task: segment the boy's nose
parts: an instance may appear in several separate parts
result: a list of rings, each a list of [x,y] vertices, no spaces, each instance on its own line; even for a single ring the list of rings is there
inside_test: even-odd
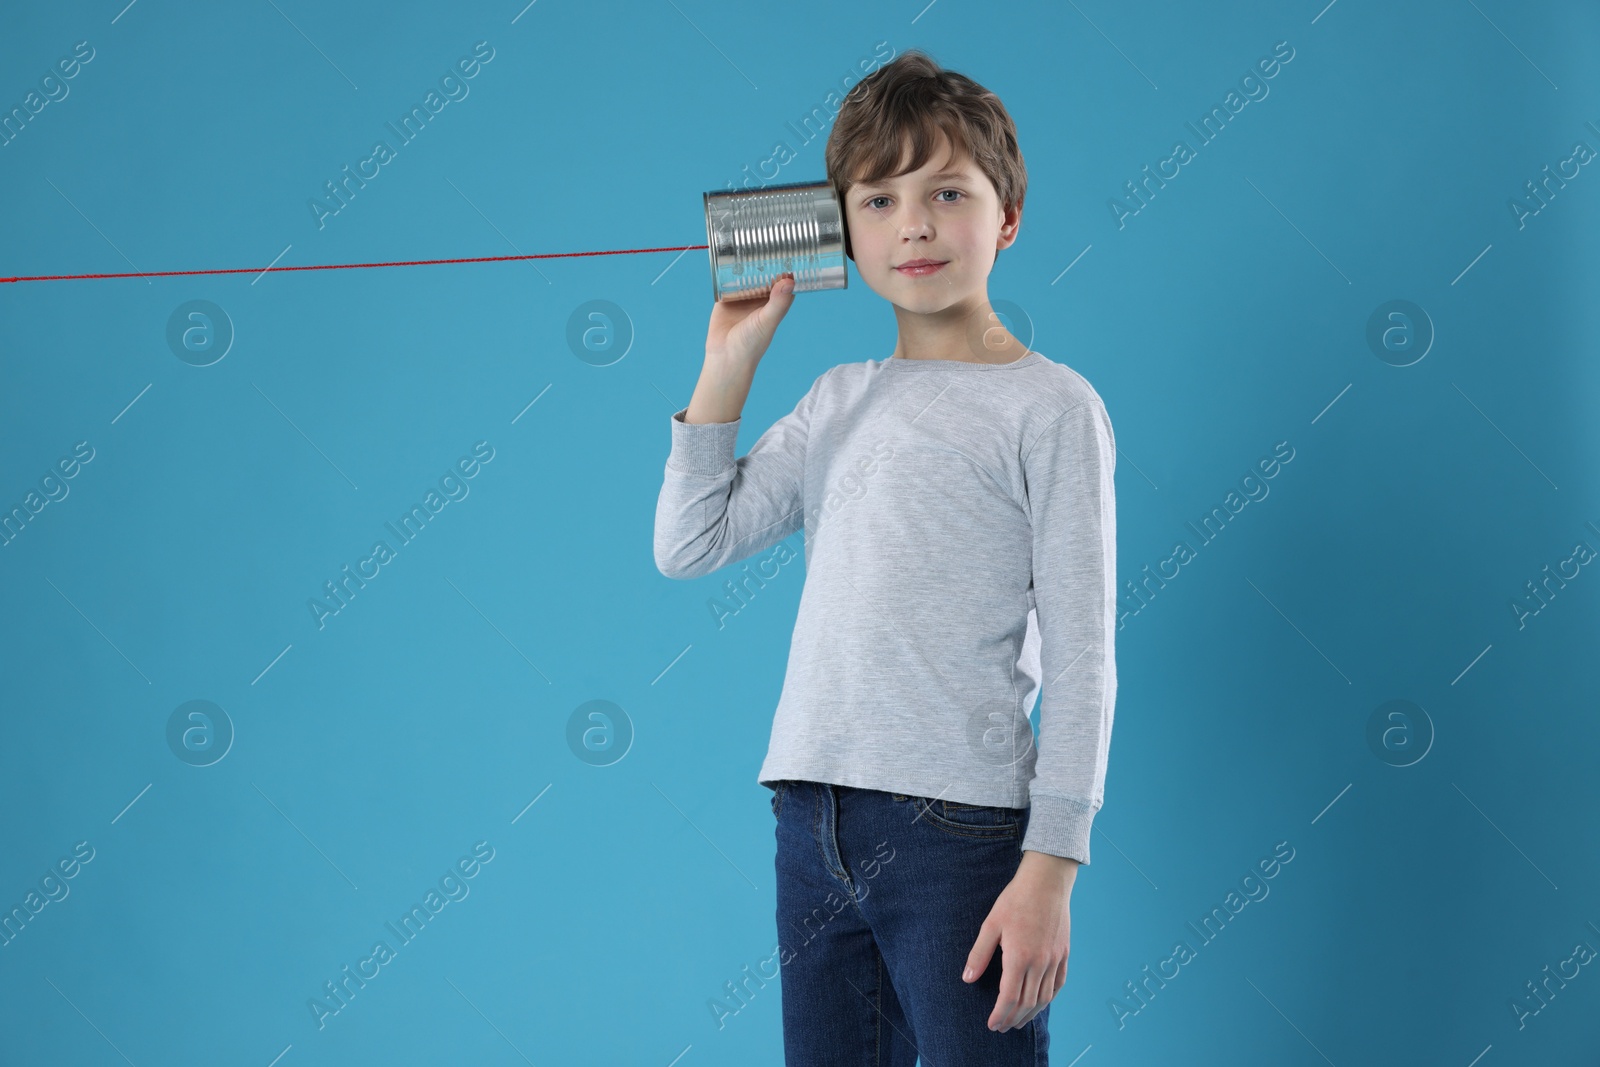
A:
[[[894,222],[902,237],[913,239],[920,236],[931,233],[931,221],[926,213],[919,212],[913,209],[907,209],[904,213],[895,218]]]

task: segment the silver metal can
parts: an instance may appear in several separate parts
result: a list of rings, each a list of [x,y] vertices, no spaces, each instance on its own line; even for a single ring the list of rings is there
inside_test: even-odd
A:
[[[766,186],[761,190],[705,192],[704,201],[714,300],[765,298],[776,280],[785,273],[793,273],[796,292],[847,288],[843,211],[829,181]]]

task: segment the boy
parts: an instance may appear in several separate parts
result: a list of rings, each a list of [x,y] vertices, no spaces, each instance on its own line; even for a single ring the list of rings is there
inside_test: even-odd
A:
[[[757,365],[794,298],[790,274],[766,298],[714,304],[702,372],[689,406],[671,416],[672,445],[655,519],[655,562],[667,577],[696,578],[773,545],[804,525],[807,573],[761,783],[773,789],[784,1040],[788,1065],[895,1065],[1046,1064],[1048,1008],[1068,969],[1070,893],[1100,806],[1115,702],[1115,437],[1102,400],[1082,375],[1029,349],[997,323],[986,294],[994,257],[1016,240],[1027,179],[1012,120],[995,94],[913,49],[866,77],[846,99],[826,147],[827,171],[846,213],[846,251],[869,288],[892,303],[899,331],[892,357],[833,366],[740,460],[733,457],[740,416]],[[1028,713],[1043,688],[1037,751]]]

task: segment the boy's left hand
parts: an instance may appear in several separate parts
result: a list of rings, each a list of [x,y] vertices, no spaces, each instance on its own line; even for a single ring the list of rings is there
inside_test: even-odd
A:
[[[962,981],[975,982],[986,971],[997,945],[1002,948],[1002,975],[998,1000],[988,1022],[989,1029],[1001,1032],[1024,1025],[1048,1005],[1065,982],[1070,946],[1070,896],[1079,864],[1076,860],[1025,850],[1016,875],[999,897],[982,925],[967,961]]]

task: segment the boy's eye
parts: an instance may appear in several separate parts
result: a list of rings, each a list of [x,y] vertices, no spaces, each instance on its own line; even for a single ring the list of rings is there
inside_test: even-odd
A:
[[[875,203],[880,200],[887,200],[887,196],[879,195],[868,199],[865,203],[866,207],[872,210],[883,210]],[[936,197],[941,196],[945,193],[954,193],[959,199],[966,195],[959,190],[951,189],[945,189],[936,194]],[[940,200],[941,203],[952,204],[959,201],[955,199],[949,200]]]

